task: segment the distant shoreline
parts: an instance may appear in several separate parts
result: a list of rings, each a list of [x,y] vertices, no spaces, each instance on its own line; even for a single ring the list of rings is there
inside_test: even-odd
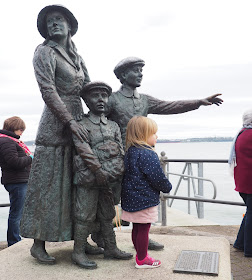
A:
[[[233,137],[205,137],[203,138],[196,138],[178,139],[159,139],[158,138],[157,143],[182,143],[199,142],[231,142],[233,141]],[[28,141],[24,141],[27,146],[31,146],[35,145],[35,140],[32,140]]]
[[[232,142],[233,140],[233,138],[231,137],[206,137],[204,138],[195,138],[179,139],[175,139],[171,140],[167,139],[159,139],[158,138],[157,143],[182,143],[199,142]]]

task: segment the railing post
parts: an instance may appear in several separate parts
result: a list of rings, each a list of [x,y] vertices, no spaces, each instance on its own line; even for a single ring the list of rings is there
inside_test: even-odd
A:
[[[204,203],[202,202],[198,202],[198,218],[203,219],[204,217]],[[198,183],[198,195],[200,196],[204,196],[203,184],[203,180],[200,180],[199,178]],[[202,177],[203,179],[203,162],[199,162],[198,165],[198,177]]]
[[[188,195],[189,198],[191,196],[190,191],[190,178],[185,179],[187,180]],[[192,202],[188,201],[188,214],[191,214],[191,203]],[[187,172],[189,176],[191,175],[190,172],[190,167],[191,163],[186,163],[188,169]]]
[[[166,226],[167,224],[167,219],[166,215],[167,211],[167,207],[168,199],[162,199],[162,193],[161,196],[161,216],[160,213],[160,207],[159,205],[158,218],[159,222],[161,218],[162,224],[162,226]],[[162,151],[161,153],[160,162],[162,168],[165,174],[166,174],[167,163],[165,161],[167,158],[165,154],[166,153]]]
[[[160,164],[164,172],[165,174],[166,172],[166,167],[167,163],[168,162],[164,161],[168,159],[165,152],[163,150],[160,155],[161,155],[159,159],[160,160]]]
[[[162,210],[161,208],[162,216],[162,226],[167,226],[167,214],[166,216],[167,212],[167,206],[166,199],[163,198],[163,193],[161,193],[161,204]]]

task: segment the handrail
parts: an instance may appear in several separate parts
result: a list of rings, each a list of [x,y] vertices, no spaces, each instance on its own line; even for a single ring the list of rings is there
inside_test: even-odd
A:
[[[189,200],[203,202],[213,203],[220,204],[234,205],[239,206],[246,206],[245,204],[241,202],[229,201],[222,200],[210,199],[192,197],[176,196],[171,195],[163,193],[161,193],[160,196],[161,200],[165,200],[170,198],[174,199]]]
[[[177,196],[166,194],[161,192],[160,195],[162,211],[162,226],[167,226],[166,207],[166,199],[170,199],[168,198],[175,199],[187,200],[189,201],[202,202],[222,204],[232,205],[241,206],[246,206],[244,203],[240,202],[228,201],[212,199],[199,198],[193,197],[189,197]]]
[[[228,160],[226,159],[172,159],[166,158],[168,159],[162,159],[163,162],[189,162],[196,163],[200,162],[207,163],[228,163]]]
[[[208,181],[212,183],[214,191],[213,198],[211,199],[215,199],[217,194],[217,189],[215,184],[212,180],[200,177],[194,176],[183,174],[168,172],[167,173],[167,174],[176,175],[182,177],[180,178],[186,177],[190,178],[197,179],[204,181]]]
[[[9,207],[10,206],[9,202],[8,204],[0,204],[0,207]]]

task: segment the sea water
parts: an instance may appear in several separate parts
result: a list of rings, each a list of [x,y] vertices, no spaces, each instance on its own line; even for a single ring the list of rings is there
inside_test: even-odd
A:
[[[156,146],[156,150],[159,155],[163,151],[165,152],[167,157],[171,159],[228,159],[232,142],[180,142],[178,143],[158,143]],[[204,163],[203,176],[208,179],[213,180],[217,187],[217,194],[216,199],[223,200],[242,202],[242,200],[239,195],[234,189],[235,187],[233,178],[231,174],[227,163]],[[222,225],[240,225],[245,208],[246,207],[238,206],[224,205],[220,204],[204,203],[204,218]],[[6,236],[9,207],[0,208],[0,241],[6,240]],[[188,213],[188,201],[174,200],[172,207]],[[174,173],[182,173],[185,163],[170,163],[170,171]],[[212,198],[213,194],[213,188],[210,182],[204,182],[204,196],[207,198]],[[4,186],[0,185],[0,203],[9,203],[8,193],[4,188]],[[182,196],[187,196],[187,181],[182,181],[182,183],[179,187],[177,195]],[[173,186],[172,195],[177,185],[178,180],[178,176],[170,175],[169,178]],[[191,202],[190,210],[192,215],[197,216],[195,202]],[[194,176],[197,176],[196,163],[194,169]]]

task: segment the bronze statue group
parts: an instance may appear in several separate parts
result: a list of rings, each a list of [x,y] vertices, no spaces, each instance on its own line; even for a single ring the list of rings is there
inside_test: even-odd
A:
[[[137,91],[141,84],[145,62],[141,58],[131,57],[125,58],[115,66],[114,73],[121,83],[120,90],[113,92],[109,85],[102,81],[91,81],[84,61],[78,53],[72,39],[78,29],[78,22],[72,13],[66,8],[60,5],[51,5],[43,8],[38,15],[37,22],[38,31],[45,40],[35,51],[33,62],[35,74],[45,105],[40,121],[35,143],[36,147],[32,164],[20,228],[21,236],[34,239],[30,254],[41,263],[54,264],[56,259],[46,252],[45,241],[56,242],[74,240],[72,261],[79,266],[85,268],[96,268],[97,264],[88,258],[88,254],[104,254],[104,258],[129,260],[134,256],[118,248],[112,222],[115,215],[115,206],[121,201],[124,219],[133,223],[132,239],[136,252],[136,268],[150,268],[159,267],[161,263],[148,255],[148,249],[162,249],[163,245],[149,239],[148,235],[151,222],[155,221],[160,191],[167,192],[171,191],[171,184],[164,175],[153,147],[156,141],[157,125],[148,118],[148,114],[177,114],[197,109],[202,105],[220,105],[222,101],[217,94],[200,100],[163,101]],[[90,233],[101,247],[92,246],[86,241]],[[89,109],[88,113],[84,115],[81,97]]]

